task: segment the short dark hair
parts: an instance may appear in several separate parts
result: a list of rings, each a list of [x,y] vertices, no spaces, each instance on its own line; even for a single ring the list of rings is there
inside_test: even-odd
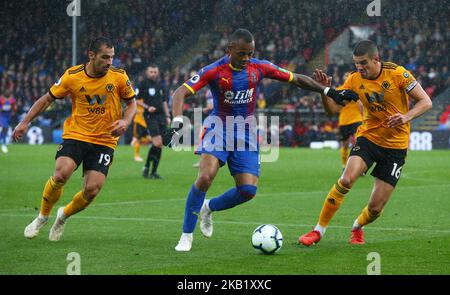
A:
[[[354,48],[353,53],[354,56],[362,56],[366,54],[371,58],[376,55],[378,55],[379,49],[378,51],[378,47],[373,41],[369,40],[362,40],[357,43]]]
[[[113,44],[111,39],[107,37],[105,37],[101,36],[103,37],[98,37],[92,40],[89,45],[88,51],[94,51],[92,52],[97,53],[100,51],[100,47],[105,44],[107,48],[113,48]]]
[[[236,30],[235,30],[231,36],[230,41],[231,42],[237,42],[241,39],[243,39],[245,42],[250,43],[254,41],[254,38],[251,32],[246,29],[240,28]]]
[[[158,68],[159,69],[158,65],[154,63],[150,63],[146,68],[146,69],[151,68]]]

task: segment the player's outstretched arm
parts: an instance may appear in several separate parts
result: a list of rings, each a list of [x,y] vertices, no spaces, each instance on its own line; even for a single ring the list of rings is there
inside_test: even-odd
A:
[[[166,119],[167,124],[170,125],[171,121],[171,118],[169,110],[167,101],[164,101],[163,104],[163,108],[165,113]]]
[[[177,132],[183,128],[183,124],[182,113],[184,100],[192,94],[191,90],[188,89],[185,85],[181,85],[174,93],[172,99],[172,113],[173,119],[171,125],[171,127],[166,130],[163,134],[163,144],[167,146],[171,146],[173,141],[173,136],[175,135],[181,138],[181,134]]]
[[[37,116],[42,112],[46,110],[54,100],[54,99],[48,92],[42,96],[33,104],[28,112],[23,119],[15,128],[12,135],[13,139],[16,141],[20,140],[27,131],[28,127],[28,124]]]
[[[407,94],[415,100],[415,105],[405,114],[397,113],[390,117],[389,118],[387,123],[389,127],[394,128],[398,126],[406,123],[418,117],[432,108],[432,102],[430,98],[418,82],[417,85]]]
[[[342,109],[342,106],[338,104],[333,100],[327,96],[322,93],[321,94],[321,98],[324,109],[327,115],[331,117],[332,116],[337,113]],[[320,70],[316,69],[313,74],[313,79],[320,84],[324,86],[331,86],[331,83],[332,77],[329,77],[327,74]]]
[[[292,81],[296,86],[306,90],[314,91],[315,92],[322,93],[334,100],[338,104],[345,105],[344,101],[356,101],[359,99],[358,95],[354,92],[350,90],[341,90],[337,91],[336,89],[326,86],[320,84],[313,79],[307,76],[301,74],[293,73],[294,76]]]
[[[296,86],[306,90],[312,91],[320,93],[324,93],[323,92],[326,86],[323,85],[317,82],[313,79],[312,78],[305,75],[294,73],[293,74],[294,76],[292,81]]]
[[[182,112],[184,100],[192,94],[192,93],[185,85],[181,85],[181,86],[177,88],[173,95],[172,102],[172,114],[174,118],[182,116]]]

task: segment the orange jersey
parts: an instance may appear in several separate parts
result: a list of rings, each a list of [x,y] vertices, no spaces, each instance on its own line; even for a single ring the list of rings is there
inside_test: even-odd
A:
[[[360,99],[364,106],[363,123],[358,129],[357,136],[363,136],[381,147],[396,149],[404,149],[408,148],[410,128],[410,123],[404,124],[394,128],[389,128],[387,125],[388,118],[397,113],[406,114],[409,110],[409,105],[407,93],[413,89],[417,84],[415,78],[404,67],[388,62],[383,62],[381,71],[377,78],[371,80],[362,78],[358,72],[353,72],[347,79],[341,88],[344,89],[350,89],[358,93]]]
[[[135,94],[130,81],[124,70],[112,68],[103,76],[94,78],[87,75],[84,65],[77,65],[66,70],[62,77],[50,88],[49,93],[54,99],[61,99],[70,94],[72,101],[72,114],[64,121],[63,139],[73,139],[106,146],[115,149],[119,138],[111,136],[112,126],[113,122],[122,118],[122,110],[121,99],[128,100],[134,98]]]
[[[358,102],[352,102],[354,101],[347,103],[347,105],[342,108],[339,112],[338,122],[339,126],[345,125],[349,125],[354,123],[361,122],[363,121],[363,117],[361,112],[360,107]]]
[[[144,113],[144,108],[142,105],[138,104],[137,103],[137,108],[135,117],[134,118],[134,123],[138,124],[145,128],[147,128],[147,125],[143,115]],[[140,99],[141,101],[143,100],[141,99]]]

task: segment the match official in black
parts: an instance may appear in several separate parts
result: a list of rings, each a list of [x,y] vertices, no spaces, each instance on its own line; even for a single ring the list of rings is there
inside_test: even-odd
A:
[[[143,177],[153,179],[162,179],[157,173],[157,169],[160,162],[162,149],[162,134],[170,123],[170,115],[167,100],[167,92],[162,86],[159,80],[159,69],[157,65],[152,64],[147,67],[145,74],[146,78],[138,85],[137,96],[143,100],[137,103],[143,106],[144,110],[144,115],[150,135],[152,138],[152,144],[149,150],[143,171]],[[151,173],[149,174],[151,161],[152,162]]]

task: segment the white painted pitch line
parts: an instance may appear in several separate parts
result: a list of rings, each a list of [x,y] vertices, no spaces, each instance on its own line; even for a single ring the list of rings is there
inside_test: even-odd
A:
[[[80,219],[95,220],[122,221],[152,222],[173,222],[180,223],[183,221],[180,219],[171,219],[153,218],[131,217],[115,217],[93,216],[73,216],[72,218]],[[370,230],[387,231],[397,231],[420,232],[426,232],[441,233],[450,234],[450,230],[425,229],[405,228],[376,227],[369,227]],[[246,222],[238,221],[215,221],[216,224],[225,224],[248,225],[258,225],[263,224],[263,222],[251,221]],[[305,227],[310,228],[313,226],[310,224],[294,224],[290,223],[286,224],[281,223],[277,223],[277,226],[292,227]],[[34,217],[37,215],[27,214],[0,214],[0,217]],[[329,228],[346,229],[350,230],[352,226],[329,226]]]

